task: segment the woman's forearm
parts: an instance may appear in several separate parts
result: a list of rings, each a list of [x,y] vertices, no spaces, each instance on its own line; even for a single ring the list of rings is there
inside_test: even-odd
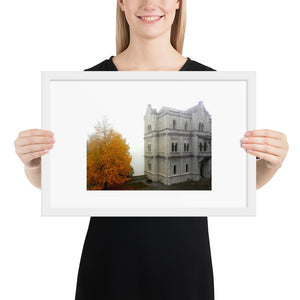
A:
[[[27,177],[31,184],[40,189],[41,189],[41,165],[37,166],[39,167],[31,168],[26,167],[28,166],[24,166],[24,170]]]
[[[260,188],[268,182],[275,174],[279,168],[275,169],[268,167],[266,161],[262,159],[260,159],[256,161],[256,189],[258,189]]]

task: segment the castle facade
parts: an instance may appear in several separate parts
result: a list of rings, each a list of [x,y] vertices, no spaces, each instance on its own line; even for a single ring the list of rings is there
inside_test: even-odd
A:
[[[212,123],[210,114],[206,110],[201,100],[198,104],[186,110],[180,110],[168,107],[162,107],[159,112],[148,104],[144,118],[144,172],[148,179],[155,181],[159,181],[166,185],[169,185],[190,180],[197,181],[203,178],[211,178],[211,134]]]

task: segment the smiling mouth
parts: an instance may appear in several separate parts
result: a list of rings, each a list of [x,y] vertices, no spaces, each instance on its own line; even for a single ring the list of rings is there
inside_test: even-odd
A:
[[[161,19],[161,18],[165,16],[163,15],[161,16],[136,16],[139,18],[146,21],[153,21]]]

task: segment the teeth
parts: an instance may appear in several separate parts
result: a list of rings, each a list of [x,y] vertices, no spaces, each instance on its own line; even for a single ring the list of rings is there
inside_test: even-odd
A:
[[[141,17],[141,19],[149,21],[154,20],[156,20],[160,18],[161,17]]]

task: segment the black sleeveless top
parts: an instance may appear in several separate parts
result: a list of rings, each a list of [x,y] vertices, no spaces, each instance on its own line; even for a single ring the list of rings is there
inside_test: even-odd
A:
[[[75,300],[178,300],[214,300],[214,285],[208,229],[207,217],[91,217],[84,244],[78,272]],[[187,57],[186,62],[179,71],[216,71]],[[112,60],[113,56],[97,65],[84,71],[118,71]]]

